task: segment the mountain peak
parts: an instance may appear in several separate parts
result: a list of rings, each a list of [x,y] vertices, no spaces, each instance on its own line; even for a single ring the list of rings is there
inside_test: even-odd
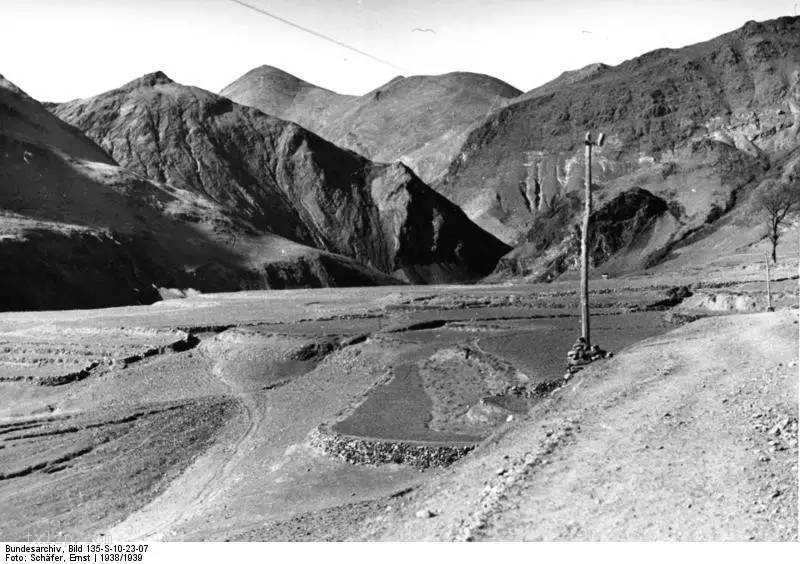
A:
[[[121,89],[130,90],[141,88],[147,88],[165,84],[174,84],[174,81],[167,76],[164,72],[159,70],[151,73],[146,74],[124,85]]]
[[[760,22],[752,20],[745,23],[737,32],[746,37],[766,32],[775,32],[779,33],[793,30],[796,25],[800,22],[800,16],[785,16],[779,18]]]
[[[331,91],[308,82],[288,72],[276,67],[265,64],[252,69],[222,90],[223,95],[227,92],[253,88],[267,89],[276,94],[295,96],[299,91],[308,89],[329,92]]]
[[[325,107],[335,102],[341,95],[305,81],[281,69],[268,65],[262,65],[249,71],[238,79],[221,90],[221,95],[243,105],[254,107],[267,114],[297,122],[297,117],[293,112],[294,106],[309,102],[315,107]]]
[[[284,70],[274,66],[266,64],[254,68],[246,74],[264,74],[262,75],[271,74],[285,76],[294,78],[300,80],[299,78]]]
[[[488,75],[465,71],[456,71],[437,75],[416,75],[406,76],[400,75],[396,76],[386,83],[366,95],[379,91],[382,92],[392,89],[437,88],[469,89],[482,92],[490,92],[505,98],[513,98],[523,93],[504,81]]]

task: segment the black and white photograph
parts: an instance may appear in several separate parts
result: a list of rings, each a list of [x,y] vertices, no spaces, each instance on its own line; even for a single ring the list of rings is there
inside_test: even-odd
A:
[[[497,558],[593,561],[605,551],[704,550],[696,541],[727,547],[732,556],[756,542],[782,556],[798,547],[798,384],[800,372],[800,1],[767,0],[0,0],[0,537],[2,562],[285,562],[315,550],[309,561],[373,561],[404,555],[404,560],[468,558],[463,542],[494,543]]]

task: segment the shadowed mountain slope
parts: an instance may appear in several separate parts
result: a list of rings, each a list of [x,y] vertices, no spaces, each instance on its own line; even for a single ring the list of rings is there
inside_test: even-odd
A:
[[[294,124],[262,113],[201,89],[177,84],[161,73],[151,74],[97,97],[60,104],[54,110],[59,117],[81,129],[124,166],[151,179],[170,184],[204,196],[253,224],[259,231],[273,233],[305,245],[348,256],[378,270],[414,282],[472,280],[488,273],[507,247],[469,221],[459,208],[431,190],[402,164],[380,165],[336,146]]]
[[[177,84],[161,73],[153,73],[100,96],[59,105],[53,110],[61,118],[84,131],[122,165],[153,180],[167,183],[204,196],[253,224],[259,231],[274,233],[297,242],[347,256],[379,270],[413,282],[472,280],[488,273],[508,248],[469,221],[460,209],[430,189],[402,164],[377,164],[334,145],[294,123],[284,121],[200,89]]]
[[[55,149],[72,155],[76,157],[107,164],[115,163],[106,153],[74,127],[67,124],[44,109],[40,103],[29,96],[14,84],[0,75],[0,132],[29,139],[34,139]]]
[[[436,76],[397,77],[388,83],[362,96],[343,96],[309,84],[289,74],[269,66],[263,66],[252,70],[224,89],[221,94],[239,103],[257,108],[269,114],[295,122],[340,146],[351,149],[375,161],[388,162],[399,160],[411,167],[427,182],[435,180],[453,158],[458,145],[454,140],[459,139],[475,120],[502,106],[522,92],[495,78],[473,73],[457,72]]]
[[[161,288],[192,288],[203,291],[388,283],[396,280],[345,257],[310,248],[271,234],[263,234],[210,199],[167,184],[153,182],[116,164],[104,151],[74,128],[61,121],[11,83],[0,77],[0,259],[4,265],[0,277],[0,310],[90,307],[146,303],[160,299]]]

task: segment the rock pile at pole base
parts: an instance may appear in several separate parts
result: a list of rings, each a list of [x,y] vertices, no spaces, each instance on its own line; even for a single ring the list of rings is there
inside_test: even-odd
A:
[[[583,369],[583,367],[594,361],[612,357],[613,353],[603,350],[597,344],[587,347],[586,341],[583,337],[579,337],[571,349],[567,354],[567,371],[563,379],[567,380],[573,375]]]

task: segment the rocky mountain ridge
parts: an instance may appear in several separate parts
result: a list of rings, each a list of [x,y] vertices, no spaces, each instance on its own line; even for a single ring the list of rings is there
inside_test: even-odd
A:
[[[535,231],[552,224],[554,215],[561,216],[563,233],[575,234],[575,213],[562,216],[571,194],[579,198],[583,187],[583,137],[587,130],[606,132],[606,146],[596,149],[593,176],[597,206],[638,201],[631,191],[641,188],[665,204],[670,212],[620,248],[608,248],[596,265],[610,261],[610,271],[644,268],[670,256],[670,250],[747,201],[749,193],[767,176],[790,177],[795,173],[800,109],[800,25],[796,16],[763,22],[748,22],[742,28],[705,42],[678,49],[659,49],[614,66],[598,63],[564,74],[524,94],[501,88],[486,79],[467,86],[485,101],[494,94],[493,104],[472,105],[470,118],[459,121],[414,89],[413,83],[423,84],[443,102],[453,105],[454,100],[430,85],[448,77],[467,76],[463,73],[433,77],[398,78],[364,97],[332,97],[330,92],[302,82],[295,105],[274,107],[275,90],[285,92],[271,67],[255,69],[222,92],[246,103],[279,112],[286,112],[323,136],[365,154],[375,154],[374,144],[388,150],[377,157],[402,160],[447,198],[459,205],[474,222],[516,249],[502,261],[492,280],[514,271],[537,281],[557,276],[574,261],[569,240],[552,241],[563,250],[543,249],[532,253],[530,241],[542,239]],[[396,150],[391,137],[399,130],[417,145],[412,151]],[[420,143],[412,133],[415,128],[437,132]],[[308,91],[315,92],[314,104],[307,103]],[[371,136],[379,141],[358,145]],[[438,126],[430,127],[428,119],[437,119]],[[395,87],[405,94],[394,96]],[[400,130],[394,121],[405,122]]]
[[[473,220],[508,243],[524,247],[515,251],[516,270],[538,280],[557,274],[547,269],[545,254],[525,252],[524,244],[570,193],[580,198],[584,183],[582,143],[585,131],[606,132],[606,146],[594,149],[593,180],[598,207],[639,186],[665,202],[673,218],[663,222],[656,235],[621,253],[639,253],[641,245],[659,246],[663,258],[685,238],[717,220],[748,199],[749,193],[766,177],[792,178],[797,171],[800,123],[800,18],[789,17],[765,22],[750,22],[740,29],[701,44],[678,49],[661,49],[612,67],[592,68],[585,78],[525,95],[489,116],[471,132],[443,178],[433,186],[462,207]],[[621,263],[636,263],[633,257],[619,257]],[[575,214],[566,219],[575,222]]]
[[[53,110],[60,118],[84,131],[122,165],[146,177],[197,193],[236,213],[263,232],[272,233],[308,246],[347,256],[370,267],[411,282],[447,282],[473,280],[487,274],[508,248],[470,222],[460,209],[430,189],[402,164],[378,164],[334,145],[294,123],[282,120],[198,88],[177,84],[161,73],[153,73],[100,96],[59,105]]]
[[[269,66],[261,66],[247,73],[222,90],[220,94],[241,104],[257,108],[268,114],[293,121],[338,145],[355,151],[374,161],[383,162],[400,161],[409,166],[426,182],[433,182],[455,156],[451,149],[456,146],[452,141],[465,135],[472,123],[520,95],[521,91],[494,77],[466,72],[456,72],[435,76],[400,76],[362,96],[339,95]]]
[[[693,255],[707,260],[712,245],[746,248],[758,240],[757,228],[747,211],[750,194],[768,177],[790,182],[800,177],[800,17],[787,18],[749,23],[737,30],[698,45],[654,51],[612,67],[597,64],[566,73],[525,94],[494,78],[464,72],[432,77],[399,77],[364,96],[344,96],[310,84],[270,66],[255,69],[218,94],[176,83],[158,71],[96,97],[43,106],[0,77],[0,130],[4,159],[0,166],[5,260],[16,264],[18,283],[6,276],[7,295],[26,293],[38,272],[17,256],[48,256],[37,267],[51,278],[49,289],[26,294],[30,307],[140,303],[158,299],[160,287],[195,288],[204,291],[315,285],[473,281],[493,272],[488,280],[551,280],[575,270],[583,180],[583,132],[606,132],[606,145],[596,149],[593,173],[596,200],[591,245],[594,271],[614,274],[691,264]],[[84,289],[90,277],[103,287],[118,278],[120,293]],[[77,248],[88,257],[80,273],[68,266]],[[57,298],[59,283],[73,289]],[[85,298],[73,299],[79,286]],[[432,181],[433,191],[417,174]]]

